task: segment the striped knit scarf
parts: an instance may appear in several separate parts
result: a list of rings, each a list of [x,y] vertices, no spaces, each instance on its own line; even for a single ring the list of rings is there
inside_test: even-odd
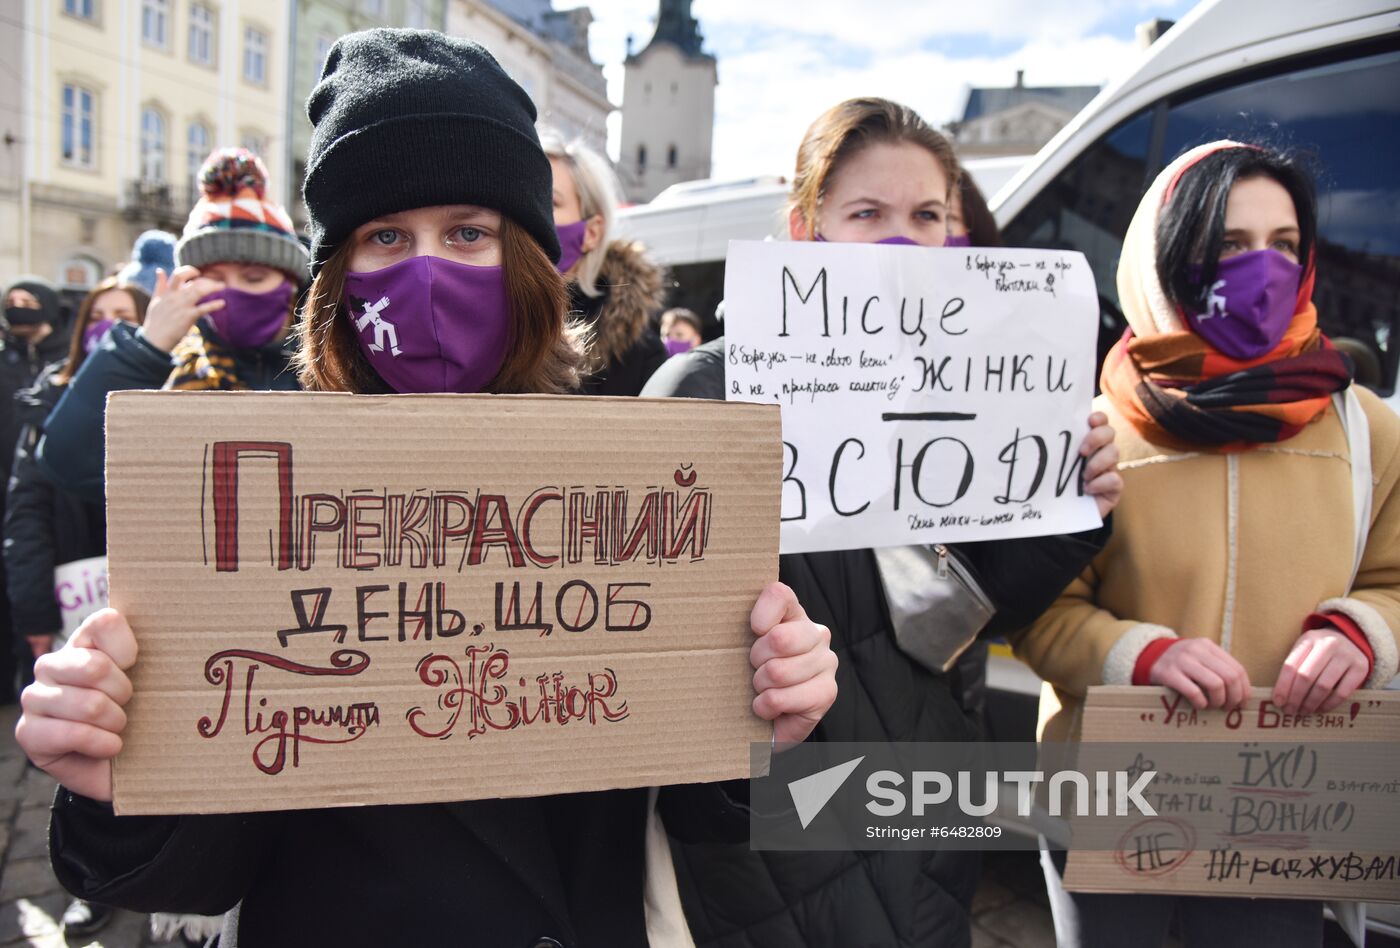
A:
[[[228,350],[214,339],[203,334],[197,323],[171,352],[177,365],[165,384],[164,389],[197,391],[218,390],[227,391],[242,390],[247,387],[238,379],[234,357]]]
[[[1246,451],[1260,444],[1290,439],[1327,409],[1331,394],[1351,384],[1350,361],[1315,329],[1315,317],[1307,334],[1281,344],[1294,352],[1282,357],[1242,363],[1225,356],[1192,332],[1173,332],[1137,339],[1130,329],[1109,353],[1102,370],[1101,387],[1122,414],[1148,442],[1181,450]]]

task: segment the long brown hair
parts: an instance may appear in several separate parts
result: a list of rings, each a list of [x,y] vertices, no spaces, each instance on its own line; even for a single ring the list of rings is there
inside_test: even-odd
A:
[[[83,338],[92,321],[92,312],[97,298],[111,291],[120,290],[129,295],[135,307],[138,325],[143,323],[151,297],[138,285],[120,280],[117,276],[111,276],[102,281],[85,297],[80,305],[71,333],[68,355],[63,366],[53,377],[54,384],[67,384],[81,367],[87,356]]]
[[[559,394],[577,389],[582,339],[581,330],[566,323],[568,297],[565,282],[545,253],[524,229],[503,218],[500,233],[506,291],[513,315],[506,359],[497,374],[485,387],[484,392]],[[300,343],[296,357],[299,380],[306,390],[363,393],[381,390],[382,384],[361,351],[350,319],[339,315],[353,244],[348,238],[321,267],[307,294],[304,317],[297,325]]]
[[[799,146],[788,207],[797,210],[809,227],[815,224],[818,209],[828,181],[842,163],[869,145],[911,143],[925,148],[939,161],[947,177],[950,190],[957,186],[961,171],[950,142],[912,109],[883,98],[855,98],[843,102],[827,110],[812,123]]]

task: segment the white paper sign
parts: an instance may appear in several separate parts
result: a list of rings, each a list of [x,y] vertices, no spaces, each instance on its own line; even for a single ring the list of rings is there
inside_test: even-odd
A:
[[[1094,391],[1098,305],[1093,275],[1082,253],[1020,249],[951,249],[848,243],[733,241],[725,265],[727,399],[781,404],[785,447],[782,553],[1049,535],[1092,529],[1101,523],[1093,500],[1082,494],[1082,444]]]
[[[61,611],[62,627],[54,647],[60,647],[88,616],[108,605],[108,564],[105,555],[62,564],[55,567],[55,596]]]

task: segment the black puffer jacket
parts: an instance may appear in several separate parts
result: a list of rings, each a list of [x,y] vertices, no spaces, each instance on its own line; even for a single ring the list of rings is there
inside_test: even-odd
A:
[[[102,500],[86,500],[59,488],[39,469],[34,454],[45,420],[65,389],[53,380],[61,365],[50,366],[34,386],[16,395],[16,415],[22,425],[9,484],[4,516],[4,563],[14,628],[18,636],[55,634],[61,627],[61,615],[54,593],[54,566],[105,554],[105,512]],[[100,449],[94,445],[92,450],[100,462]]]
[[[575,282],[570,284],[571,308],[590,330],[592,339],[580,392],[587,395],[636,396],[650,377],[669,356],[651,322],[663,305],[665,294],[663,272],[646,255],[640,244],[615,240],[608,248],[597,283],[600,296],[588,297]]]
[[[835,946],[969,946],[969,910],[980,872],[980,853],[959,851],[814,853],[754,852],[743,846],[693,845],[672,841],[686,917],[701,948],[806,948]],[[976,740],[977,728],[960,707],[947,676],[930,673],[897,647],[875,558],[870,550],[781,556],[779,577],[792,588],[812,619],[832,629],[832,648],[839,654],[838,699],[808,740],[928,742]],[[988,633],[1011,630],[1037,616],[1104,546],[1108,527],[1085,534],[961,545],[960,549],[999,610]],[[643,390],[643,397],[723,397],[724,385],[723,338],[669,361]]]
[[[113,391],[162,388],[177,368],[175,357],[154,347],[130,324],[120,322],[113,326],[99,347],[90,354],[67,387],[47,423],[38,450],[38,464],[54,483],[91,501],[104,498],[105,408],[107,395]],[[290,335],[286,340],[255,349],[229,350],[240,387],[254,390],[297,390],[297,375],[290,362],[296,346]],[[199,355],[197,349],[182,346],[181,351],[197,362]],[[199,332],[219,341],[211,328],[201,322]]]
[[[8,477],[16,446],[24,423],[20,417],[15,400],[18,393],[33,386],[45,368],[65,358],[69,337],[55,329],[35,346],[17,338],[6,336],[0,337],[0,463]]]

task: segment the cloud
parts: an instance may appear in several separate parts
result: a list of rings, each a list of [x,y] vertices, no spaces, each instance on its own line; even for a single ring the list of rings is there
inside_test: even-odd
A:
[[[909,104],[937,126],[960,117],[969,87],[1012,85],[1017,70],[1024,70],[1027,85],[1101,85],[1132,65],[1139,55],[1132,25],[1153,16],[1179,17],[1191,4],[1182,0],[1107,0],[1089,5],[1075,0],[971,0],[933,5],[926,0],[879,0],[878,5],[844,0],[806,0],[802,4],[745,0],[695,0],[693,9],[718,64],[713,171],[716,178],[789,173],[801,134],[815,117],[832,104],[855,95],[881,95]],[[592,48],[595,60],[604,63],[611,99],[620,105],[627,34],[633,34],[638,49],[648,41],[654,28],[655,0],[597,0],[593,5]],[[615,153],[620,134],[620,113],[610,120],[610,145]]]

